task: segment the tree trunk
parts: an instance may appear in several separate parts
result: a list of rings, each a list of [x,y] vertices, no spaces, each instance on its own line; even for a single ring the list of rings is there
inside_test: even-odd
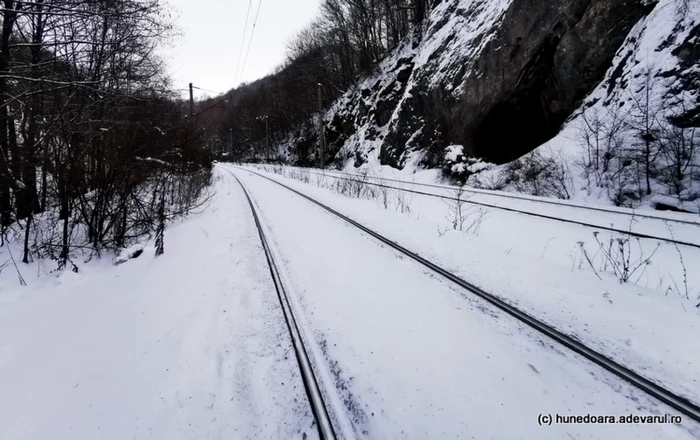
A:
[[[650,179],[650,175],[651,169],[650,170],[651,153],[650,149],[651,149],[650,141],[647,139],[645,150],[645,162],[646,194],[651,195]]]
[[[42,174],[41,191],[41,195],[40,212],[44,212],[46,209],[47,195],[48,173],[47,169],[49,165],[49,160],[46,156],[43,162],[41,176]],[[48,156],[47,152],[44,154]]]
[[[32,214],[27,219],[25,230],[24,245],[24,249],[22,261],[23,263],[28,264],[29,262],[29,240],[31,227],[33,219]]]
[[[7,106],[0,106],[0,222],[2,226],[6,226],[12,223],[12,210],[10,192],[10,188],[14,186],[14,181],[10,172],[9,161],[9,150],[7,132]],[[0,99],[5,99],[4,95],[0,95]],[[0,82],[4,81],[0,79]]]
[[[69,202],[67,196],[63,196],[61,199],[61,213],[65,212],[67,214],[63,218],[62,238],[61,251],[59,258],[59,269],[63,270],[66,266],[69,255],[69,217],[68,213],[69,209]]]
[[[10,171],[8,136],[8,109],[6,105],[0,105],[0,223],[3,227],[12,223],[10,188],[15,188],[15,182]],[[7,102],[10,97],[7,88],[7,83],[6,79],[2,77],[9,69],[10,51],[9,42],[17,15],[14,2],[10,0],[3,0],[4,10],[2,16],[2,32],[0,36],[0,102]]]
[[[162,255],[164,252],[164,240],[165,218],[165,191],[163,191],[160,197],[158,212],[158,222],[156,230],[155,251],[155,257]]]

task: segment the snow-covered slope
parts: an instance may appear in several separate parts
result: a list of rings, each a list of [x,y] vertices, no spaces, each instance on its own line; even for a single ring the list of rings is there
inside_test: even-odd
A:
[[[580,156],[579,121],[568,122],[584,105],[591,118],[606,119],[612,110],[620,119],[624,113],[628,133],[620,138],[638,147],[642,124],[658,138],[676,136],[683,129],[686,144],[697,134],[691,129],[700,125],[699,10],[699,0],[556,0],[548,3],[519,0],[445,0],[435,3],[425,26],[336,101],[325,115],[325,135],[338,166],[388,166],[396,169],[441,168],[462,179],[487,167],[470,168],[475,156],[494,163],[507,163],[545,144],[535,172],[555,168],[541,177],[560,179],[570,197],[582,190],[594,192],[575,165]],[[310,124],[283,144],[293,161],[308,165],[313,159],[314,125]],[[516,177],[487,175],[487,181],[500,188],[531,192],[528,184],[511,184],[526,173],[505,169]],[[617,203],[630,200],[630,188],[619,190],[597,191]],[[653,109],[654,128],[632,113],[632,107]],[[463,156],[455,163],[445,159],[445,147],[462,146]],[[558,152],[566,139],[566,164],[553,164],[550,157],[561,163]],[[688,179],[683,197],[689,201],[694,198],[689,170]],[[654,186],[654,193],[669,192],[666,187],[674,177],[665,176],[666,186]],[[601,180],[596,186],[610,186]],[[555,155],[547,153],[554,147]]]
[[[570,168],[574,197],[584,200],[593,199],[636,206],[642,201],[649,205],[660,203],[695,213],[700,210],[700,53],[700,1],[660,0],[650,14],[639,22],[630,33],[604,78],[558,135],[539,150],[542,155],[558,157]],[[652,195],[646,194],[645,172],[635,169],[639,156],[645,154],[647,136],[649,141],[651,172],[650,184]]]

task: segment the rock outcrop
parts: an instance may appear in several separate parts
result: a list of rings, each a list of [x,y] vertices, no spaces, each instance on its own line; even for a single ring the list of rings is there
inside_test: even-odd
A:
[[[634,27],[658,5],[656,0],[437,0],[424,31],[405,43],[336,102],[325,116],[330,153],[339,161],[354,160],[357,167],[373,156],[382,164],[400,168],[410,163],[433,167],[442,166],[444,147],[455,144],[463,145],[465,154],[496,163],[508,162],[536,148],[556,135],[566,121],[593,89],[604,79],[621,47]],[[698,62],[698,35],[678,50],[677,56],[690,64]],[[693,110],[680,117],[678,123],[693,124],[697,122],[700,112]]]
[[[639,1],[619,0],[570,0],[539,2],[516,0],[508,9],[494,37],[487,45],[468,76],[458,120],[464,124],[463,133],[457,133],[461,141],[476,155],[497,163],[511,161],[528,152],[555,136],[565,121],[585,97],[603,77],[617,51],[631,29],[651,8]]]

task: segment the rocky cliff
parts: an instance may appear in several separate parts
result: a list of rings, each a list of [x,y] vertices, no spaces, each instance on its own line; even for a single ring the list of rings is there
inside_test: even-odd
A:
[[[443,165],[445,147],[455,144],[464,146],[464,154],[496,163],[508,162],[534,149],[554,137],[595,88],[605,80],[610,94],[624,94],[629,82],[625,77],[638,53],[639,39],[628,37],[653,22],[653,16],[674,8],[674,27],[665,25],[656,37],[658,45],[654,49],[668,54],[675,62],[668,61],[660,75],[676,79],[676,93],[698,87],[699,33],[697,23],[682,10],[694,12],[697,0],[437,0],[424,28],[377,66],[374,72],[361,80],[332,106],[324,118],[330,154],[339,162],[353,161],[357,167],[365,162],[378,160],[381,164],[401,168],[409,164],[434,167]],[[315,136],[310,124],[289,139],[286,145],[297,160],[306,161],[309,148],[295,148],[300,138],[306,143]],[[677,124],[698,124],[700,106],[696,98],[682,112],[674,116]]]

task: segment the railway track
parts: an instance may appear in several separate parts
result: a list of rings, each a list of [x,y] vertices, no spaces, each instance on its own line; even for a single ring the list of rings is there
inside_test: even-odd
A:
[[[263,248],[287,328],[291,339],[306,395],[314,417],[320,440],[335,440],[336,436],[332,421],[319,386],[319,382],[314,372],[295,317],[276,262],[262,226],[257,210],[249,192],[239,178],[231,170],[226,170],[233,176],[241,187],[249,204]]]
[[[463,203],[511,212],[554,221],[578,225],[599,230],[603,230],[637,238],[661,241],[677,245],[700,249],[700,243],[655,235],[633,231],[631,228],[625,229],[566,218],[498,205],[491,203],[477,201],[424,191],[399,187],[355,178],[359,176],[346,173],[341,173],[348,176],[335,176],[323,172],[319,172],[307,169],[302,169],[303,171],[322,176],[341,179],[373,186],[401,191],[405,192],[444,200],[459,201]],[[661,221],[697,226],[700,237],[700,223],[686,220],[676,220],[643,214],[628,214],[617,211],[594,207],[589,208],[576,205],[564,205],[550,201],[535,201],[530,199],[514,197],[519,200],[527,200],[531,202],[551,204],[557,206],[574,207],[596,211],[600,211],[640,218],[646,218]],[[371,177],[372,179],[393,181],[411,184],[413,183],[377,177]],[[451,188],[427,184],[418,184],[425,186],[433,186],[445,189]],[[473,191],[465,189],[465,192]]]
[[[577,340],[500,299],[495,295],[476,286],[415,253],[328,206],[278,181],[251,170],[238,167],[241,171],[248,172],[282,187],[339,218],[386,245],[492,305],[549,338],[558,344],[565,346],[570,350],[671,407],[683,415],[695,421],[700,423],[700,406],[666,389],[661,386],[585,345]]]
[[[639,218],[696,226],[700,227],[700,221],[696,221],[687,219],[679,219],[660,216],[624,208],[610,208],[602,206],[590,206],[582,205],[562,200],[552,200],[541,197],[507,193],[493,190],[486,190],[473,188],[464,186],[464,187],[408,181],[384,177],[349,173],[333,170],[328,170],[318,171],[314,169],[298,167],[289,167],[296,169],[310,172],[317,175],[323,175],[327,177],[340,177],[365,178],[380,181],[397,183],[419,187],[432,188],[452,191],[461,190],[468,193],[513,200],[543,204],[560,207],[566,207],[585,211],[600,212],[617,215],[632,216]]]

